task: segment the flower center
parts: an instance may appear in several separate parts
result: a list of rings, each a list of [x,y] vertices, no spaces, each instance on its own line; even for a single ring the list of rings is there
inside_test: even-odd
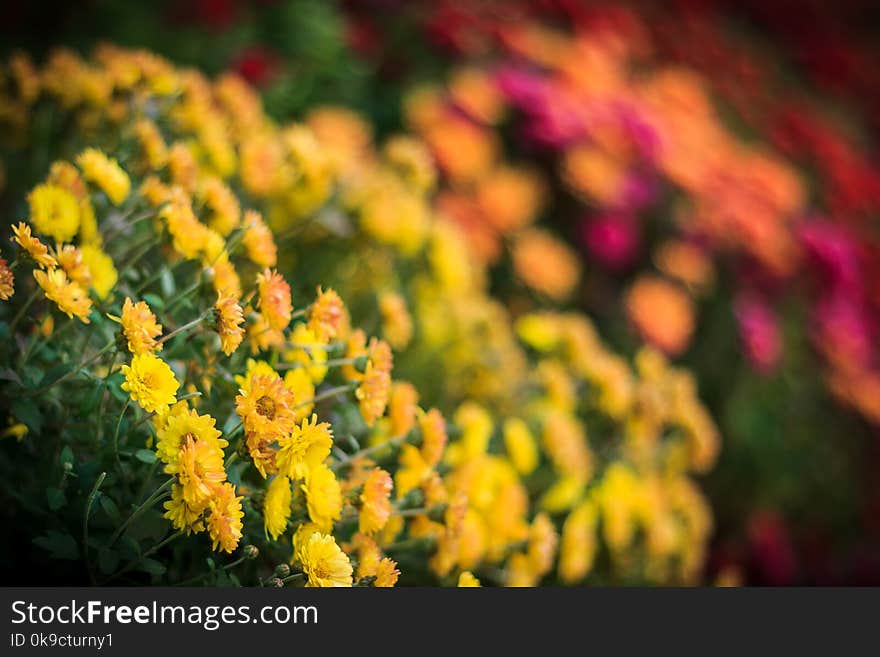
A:
[[[276,413],[276,407],[275,402],[271,397],[264,395],[257,400],[256,405],[256,409],[259,414],[271,420],[274,420]]]

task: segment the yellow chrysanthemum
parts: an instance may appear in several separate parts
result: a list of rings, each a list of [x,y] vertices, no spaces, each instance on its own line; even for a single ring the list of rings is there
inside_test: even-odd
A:
[[[157,437],[156,452],[159,459],[167,465],[176,465],[179,461],[181,451],[188,438],[193,438],[200,442],[211,446],[222,456],[222,451],[229,443],[221,437],[221,433],[216,427],[216,420],[208,414],[200,415],[195,409],[191,409],[186,406],[186,402],[181,402],[173,407],[169,413],[163,416],[164,421],[156,428]]]
[[[65,272],[70,280],[84,289],[88,290],[91,284],[91,274],[88,266],[84,263],[81,250],[70,244],[58,245],[52,250],[52,254],[60,266]]]
[[[534,471],[538,464],[539,457],[536,442],[526,423],[519,418],[509,418],[504,422],[503,431],[504,443],[508,455],[512,463],[520,474],[527,475]]]
[[[238,348],[243,340],[244,332],[240,325],[245,322],[242,309],[235,298],[221,293],[214,307],[215,327],[221,341],[221,349],[225,355],[229,356]]]
[[[127,296],[123,304],[121,317],[109,316],[113,320],[119,322],[129,350],[133,354],[144,354],[162,350],[162,345],[155,339],[162,334],[162,326],[158,324],[155,316],[145,301],[134,303]]]
[[[91,274],[91,286],[98,298],[104,300],[117,283],[118,274],[111,257],[95,244],[86,244],[81,247],[82,259]]]
[[[135,135],[142,150],[149,168],[156,170],[162,168],[168,160],[168,150],[166,145],[158,128],[154,122],[148,119],[140,119],[135,123],[134,128]]]
[[[185,531],[187,534],[198,533],[204,530],[204,523],[202,517],[204,507],[198,508],[190,506],[184,498],[183,487],[178,484],[172,485],[172,494],[171,499],[165,502],[163,506],[166,510],[164,517],[172,522],[173,528]]]
[[[30,211],[30,220],[37,232],[51,237],[58,242],[68,242],[73,239],[79,229],[80,219],[80,212],[79,205],[75,197],[67,190],[56,185],[43,184],[36,187],[28,196]]]
[[[329,455],[332,445],[332,435],[330,424],[326,422],[317,423],[317,415],[313,414],[310,420],[305,418],[299,426],[294,427],[293,431],[279,439],[279,446],[278,463],[279,471],[294,479],[306,477],[311,470],[319,466]]]
[[[568,584],[574,584],[583,579],[591,571],[597,550],[597,538],[598,510],[593,502],[585,501],[572,511],[568,516],[563,526],[561,539],[558,571],[561,580]]]
[[[239,224],[241,217],[241,209],[237,197],[220,179],[211,176],[203,183],[201,194],[207,207],[211,212],[208,221],[209,227],[216,231],[224,237],[229,235]]]
[[[382,319],[382,333],[389,343],[397,350],[406,348],[412,338],[413,330],[413,323],[404,299],[400,294],[392,292],[385,292],[379,296],[379,308]]]
[[[318,526],[311,522],[303,522],[297,528],[292,538],[292,546],[293,550],[290,561],[293,564],[302,564],[301,556],[304,548],[313,534],[320,533]]]
[[[317,532],[310,535],[300,551],[300,559],[302,568],[307,577],[307,587],[351,587],[353,570],[349,559],[339,547],[332,536]]]
[[[287,371],[284,378],[284,385],[292,392],[297,403],[293,409],[295,420],[298,422],[310,416],[314,407],[314,403],[309,401],[313,399],[315,395],[315,387],[310,377],[305,368],[297,367]]]
[[[233,485],[226,481],[215,492],[213,497],[209,503],[209,512],[207,518],[207,527],[213,542],[213,550],[220,550],[230,553],[236,549],[242,537],[242,519],[244,515],[241,505],[242,497],[236,497]]]
[[[376,571],[376,579],[373,586],[379,588],[389,588],[395,586],[399,578],[400,572],[395,561],[387,557],[379,561]]]
[[[49,254],[48,249],[39,239],[32,235],[31,229],[29,225],[23,222],[20,222],[12,227],[14,235],[13,241],[26,251],[30,258],[39,266],[47,269],[51,269],[58,266],[57,260]]]
[[[271,231],[259,213],[253,210],[247,210],[242,223],[247,227],[243,236],[242,240],[250,260],[261,267],[274,267],[277,262],[277,248]]]
[[[310,520],[316,524],[323,531],[329,532],[332,528],[334,522],[340,518],[343,502],[340,486],[332,470],[323,464],[318,464],[309,470],[302,488],[306,495],[307,507]]]
[[[382,529],[389,519],[391,512],[390,496],[393,485],[391,477],[386,471],[380,468],[375,468],[365,480],[360,498],[361,506],[359,517],[359,531],[366,534],[372,534]]]
[[[289,478],[284,475],[279,475],[274,478],[267,489],[263,509],[265,534],[275,540],[286,530],[291,513],[291,506],[292,492]]]
[[[532,573],[539,578],[551,570],[554,561],[558,539],[555,527],[547,514],[542,512],[536,516],[530,529],[527,551],[527,556],[531,566]]]
[[[458,580],[457,587],[481,587],[480,581],[469,571],[463,571],[460,575]]]
[[[86,179],[98,185],[114,205],[120,205],[129,195],[131,184],[128,176],[115,159],[110,158],[99,150],[89,147],[77,156],[76,160]]]
[[[134,355],[130,366],[126,365],[122,367],[125,379],[121,387],[128,392],[132,400],[136,402],[145,410],[149,412],[157,412],[165,409],[170,405],[174,403],[179,384],[172,370],[164,361],[150,353]]]
[[[388,406],[388,416],[391,423],[390,430],[392,436],[399,436],[405,434],[415,426],[417,405],[419,400],[418,391],[411,383],[403,381],[395,381],[392,385]]]
[[[318,339],[313,332],[303,322],[295,325],[290,335],[290,342],[298,346],[283,354],[286,361],[297,363],[302,363],[309,374],[314,384],[318,384],[325,378],[328,367],[322,363],[327,361],[326,343]]]
[[[440,461],[447,443],[447,437],[445,420],[439,410],[433,408],[419,418],[418,424],[422,439],[421,452],[423,460],[429,467],[433,467]]]
[[[47,298],[56,303],[59,309],[70,317],[76,316],[84,323],[90,323],[88,316],[91,310],[92,304],[85,291],[76,283],[69,281],[63,269],[57,268],[46,272],[39,270],[34,270],[33,275],[44,292]]]
[[[243,421],[246,432],[276,439],[289,435],[295,430],[295,421],[293,417],[292,408],[295,402],[293,395],[284,385],[282,379],[274,371],[269,375],[258,375],[253,377],[248,388],[240,390],[240,394],[236,398],[236,411]]]

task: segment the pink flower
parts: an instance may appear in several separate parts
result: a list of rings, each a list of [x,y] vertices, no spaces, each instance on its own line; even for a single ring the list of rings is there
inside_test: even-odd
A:
[[[778,365],[781,359],[783,346],[781,333],[777,319],[772,309],[766,301],[755,295],[745,294],[735,301],[734,307],[740,335],[745,353],[752,367],[758,372],[765,375],[771,373]]]
[[[631,265],[637,254],[640,245],[640,241],[637,223],[631,214],[607,214],[594,217],[587,217],[581,220],[580,229],[581,241],[586,248],[590,256],[609,269],[617,271],[625,269]]]

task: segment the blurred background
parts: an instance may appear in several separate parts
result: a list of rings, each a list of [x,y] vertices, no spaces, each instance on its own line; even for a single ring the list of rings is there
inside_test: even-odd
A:
[[[233,69],[261,91],[267,111],[280,120],[296,119],[319,105],[342,105],[363,114],[382,136],[409,129],[426,139],[444,176],[437,202],[469,235],[472,249],[491,267],[493,292],[515,312],[541,305],[583,309],[594,319],[607,343],[630,355],[646,340],[695,372],[700,392],[722,430],[721,461],[704,480],[717,524],[705,581],[752,584],[880,584],[880,202],[877,146],[880,127],[880,6],[867,0],[614,2],[554,0],[512,2],[460,1],[183,0],[147,3],[93,0],[43,3],[5,2],[0,10],[0,45],[3,56],[22,48],[38,59],[60,44],[85,53],[102,41],[149,49],[210,74]],[[543,235],[562,245],[553,265],[534,259],[512,233],[528,225],[530,242]]]

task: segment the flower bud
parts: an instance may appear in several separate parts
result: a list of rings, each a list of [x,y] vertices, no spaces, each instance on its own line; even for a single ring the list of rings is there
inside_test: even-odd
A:
[[[244,556],[248,559],[256,559],[259,554],[259,550],[257,546],[250,544],[244,547]]]
[[[290,575],[290,569],[289,565],[285,564],[278,564],[275,569],[275,575],[280,578],[284,578]]]

